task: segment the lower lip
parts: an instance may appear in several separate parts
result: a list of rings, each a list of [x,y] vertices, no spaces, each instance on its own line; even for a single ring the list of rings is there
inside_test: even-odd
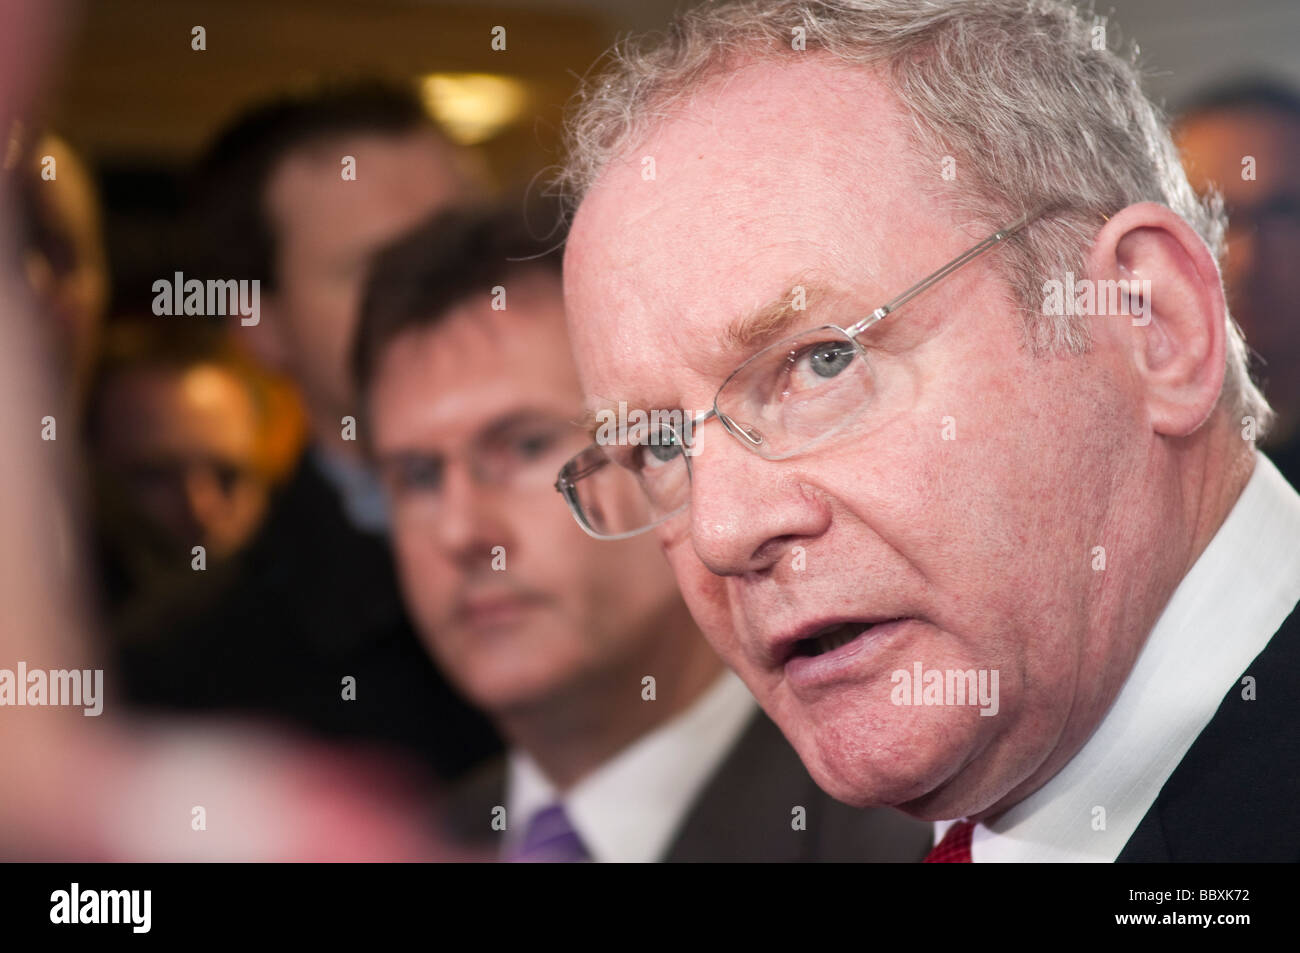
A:
[[[474,629],[487,629],[512,627],[522,623],[542,605],[537,601],[523,601],[497,604],[463,612],[462,622],[466,627]]]
[[[874,625],[849,642],[829,652],[817,656],[795,655],[784,664],[785,676],[794,689],[807,689],[823,687],[859,672],[862,667],[878,656],[890,644],[906,633],[910,626],[918,620],[906,618]]]

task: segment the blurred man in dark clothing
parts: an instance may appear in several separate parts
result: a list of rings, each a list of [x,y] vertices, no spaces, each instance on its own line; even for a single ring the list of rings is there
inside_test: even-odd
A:
[[[198,576],[189,569],[193,546],[203,546],[205,558],[216,561],[232,556],[250,540],[264,518],[272,486],[264,459],[265,404],[258,369],[237,352],[218,326],[139,319],[112,323],[105,331],[101,360],[90,393],[86,440],[94,466],[106,593],[110,610],[149,594],[159,577]]]
[[[382,498],[356,451],[353,397],[345,365],[367,263],[373,251],[423,216],[477,190],[471,168],[435,127],[412,92],[368,84],[327,88],[258,107],[225,130],[199,167],[194,220],[194,278],[261,281],[261,314],[252,322],[230,322],[241,342],[272,367],[289,372],[301,387],[311,430],[311,444],[272,508],[264,528],[239,559],[213,604],[161,606],[146,628],[160,636],[127,660],[136,699],[193,708],[238,708],[280,717],[328,734],[393,742],[418,752],[440,776],[453,776],[496,748],[497,741],[483,720],[457,699],[417,644],[401,604],[387,546]]]
[[[259,463],[260,400],[254,373],[216,329],[140,322],[121,322],[107,329],[103,360],[88,421],[92,448],[103,465],[122,485],[139,512],[176,542],[204,546],[209,555],[228,556],[240,549],[256,531],[268,501],[269,485]]]
[[[1203,193],[1214,187],[1222,193],[1229,216],[1224,274],[1231,312],[1243,329],[1248,342],[1264,361],[1260,374],[1264,392],[1277,414],[1271,430],[1261,446],[1293,485],[1300,484],[1300,267],[1300,94],[1269,81],[1247,81],[1208,91],[1187,106],[1174,129],[1191,185]]]

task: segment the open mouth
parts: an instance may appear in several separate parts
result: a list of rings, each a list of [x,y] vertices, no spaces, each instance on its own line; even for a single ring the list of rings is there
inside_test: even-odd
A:
[[[832,652],[850,643],[869,630],[884,622],[893,620],[884,620],[880,623],[858,622],[847,622],[825,627],[819,630],[809,637],[797,641],[794,645],[791,657],[815,657]]]

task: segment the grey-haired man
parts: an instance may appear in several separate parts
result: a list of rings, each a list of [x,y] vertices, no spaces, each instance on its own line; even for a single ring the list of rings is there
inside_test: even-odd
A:
[[[690,453],[585,454],[559,481],[588,531],[613,536],[654,527],[700,629],[787,735],[823,789],[852,805],[890,805],[939,825],[935,861],[1300,859],[1300,754],[1294,724],[1300,667],[1300,497],[1253,445],[1270,412],[1246,372],[1244,345],[1227,313],[1216,257],[1223,222],[1191,192],[1171,142],[1128,62],[1099,43],[1096,25],[1064,2],[847,0],[704,5],[641,56],[617,56],[590,84],[570,126],[572,154],[565,181],[578,205],[566,254],[566,303],[583,389],[594,407],[682,408],[698,416]],[[614,520],[600,501],[630,479],[644,489],[642,509]]]

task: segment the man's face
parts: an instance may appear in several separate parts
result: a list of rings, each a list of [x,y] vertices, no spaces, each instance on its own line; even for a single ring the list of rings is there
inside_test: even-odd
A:
[[[77,401],[84,400],[83,388],[87,385],[97,352],[100,328],[108,296],[108,272],[100,230],[100,216],[93,181],[81,159],[60,139],[48,135],[41,140],[32,160],[34,164],[52,155],[57,163],[58,177],[50,181],[38,180],[39,171],[31,170],[32,185],[39,190],[42,212],[44,239],[26,253],[27,276],[54,321],[55,340],[66,365],[72,390]]]
[[[709,653],[691,624],[669,569],[652,537],[643,537],[611,545],[590,538],[577,527],[553,486],[558,470],[588,439],[574,423],[581,416],[582,400],[565,333],[561,286],[557,275],[528,271],[509,284],[509,310],[493,311],[487,295],[456,307],[435,328],[403,334],[386,348],[369,395],[376,462],[392,504],[393,539],[407,603],[429,648],[447,673],[472,701],[496,715],[518,712],[597,682],[627,697],[662,652],[685,652],[684,638]]]
[[[835,439],[793,459],[771,462],[743,448],[713,420],[697,430],[690,509],[658,530],[688,604],[708,639],[783,729],[822,788],[850,804],[897,804],[922,817],[953,817],[990,807],[1041,767],[1057,744],[1100,716],[1133,658],[1106,617],[1090,558],[1093,546],[1122,547],[1127,539],[1112,506],[1111,467],[1135,464],[1142,429],[1131,377],[1121,373],[1116,341],[1104,328],[1086,357],[1038,361],[1022,351],[1018,315],[992,256],[984,256],[862,336],[875,375],[871,411]],[[944,186],[939,168],[917,168],[896,103],[866,74],[833,68],[811,57],[795,65],[762,64],[712,85],[604,172],[577,212],[565,262],[566,304],[587,400],[650,409],[708,409],[720,384],[755,348],[728,344],[723,329],[760,306],[818,286],[788,333],[828,323],[846,327],[986,236],[975,228],[960,229],[929,196]],[[998,713],[984,717],[976,706],[902,706],[891,700],[894,671],[913,672],[922,669],[998,671]],[[853,640],[829,651],[803,637],[848,622]],[[644,156],[654,156],[656,178],[643,178]],[[819,89],[816,111],[808,109],[807,89]]]
[[[428,132],[394,136],[368,135],[345,137],[295,152],[282,161],[268,183],[266,199],[270,222],[276,236],[276,290],[265,306],[269,327],[256,329],[258,334],[275,334],[277,361],[300,382],[314,415],[328,414],[334,426],[342,415],[355,413],[346,362],[357,318],[364,278],[373,253],[408,228],[459,197],[465,188],[447,147]],[[343,157],[355,157],[355,179],[343,179]]]
[[[202,543],[213,556],[228,555],[247,542],[263,518],[270,487],[258,464],[259,418],[247,386],[233,374],[219,365],[201,364],[186,369],[142,368],[120,374],[107,383],[99,404],[100,434],[96,450],[107,469],[121,482],[133,506],[185,548]]]
[[[1229,213],[1228,247],[1223,269],[1230,305],[1249,342],[1265,359],[1266,394],[1284,416],[1281,425],[1289,432],[1300,424],[1294,417],[1300,410],[1300,377],[1287,371],[1300,361],[1300,255],[1300,160],[1300,120],[1269,109],[1223,109],[1195,115],[1178,125],[1178,141],[1190,182],[1200,193],[1216,186],[1223,194]]]

